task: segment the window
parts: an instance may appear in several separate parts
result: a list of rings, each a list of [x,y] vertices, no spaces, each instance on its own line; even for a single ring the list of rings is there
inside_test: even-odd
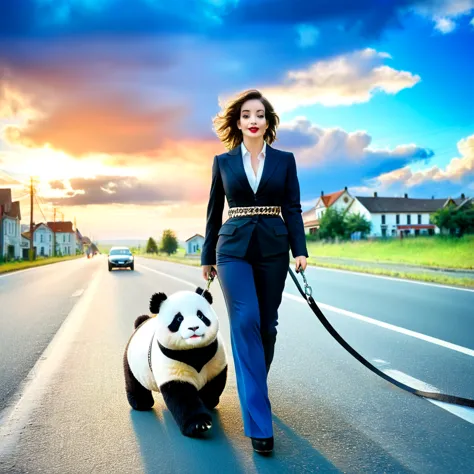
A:
[[[397,225],[400,224],[400,214],[397,214],[396,217],[396,223]]]
[[[418,214],[418,224],[422,224],[422,215],[420,214]]]
[[[381,216],[382,221],[382,225],[385,225],[386,223],[386,216],[384,215]]]
[[[411,215],[407,215],[407,224],[410,225],[411,223]]]
[[[43,243],[44,241],[44,235],[42,234],[40,234],[40,242]]]

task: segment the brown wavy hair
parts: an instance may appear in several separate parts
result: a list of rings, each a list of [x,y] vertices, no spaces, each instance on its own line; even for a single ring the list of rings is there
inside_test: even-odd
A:
[[[259,99],[265,107],[265,116],[268,126],[263,137],[267,144],[272,144],[276,139],[276,130],[280,122],[279,118],[270,102],[263,96],[261,92],[255,89],[251,89],[243,92],[226,104],[225,108],[213,119],[214,128],[218,137],[224,144],[229,151],[241,144],[243,140],[243,132],[237,127],[237,122],[240,118],[242,105],[248,100]]]

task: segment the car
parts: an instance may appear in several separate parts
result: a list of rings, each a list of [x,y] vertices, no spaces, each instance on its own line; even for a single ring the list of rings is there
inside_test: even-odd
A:
[[[109,252],[108,257],[108,268],[110,272],[114,268],[130,268],[133,272],[134,268],[134,258],[132,253],[128,247],[112,247]]]

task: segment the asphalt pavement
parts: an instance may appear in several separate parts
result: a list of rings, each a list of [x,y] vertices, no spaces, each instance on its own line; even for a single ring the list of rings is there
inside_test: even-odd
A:
[[[343,349],[323,328],[288,277],[279,319],[277,347],[268,383],[274,416],[275,452],[269,459],[255,454],[243,432],[230,347],[227,314],[218,279],[210,286],[228,350],[230,369],[228,384],[215,412],[213,429],[202,439],[183,438],[158,393],[154,409],[150,412],[133,412],[126,401],[121,357],[137,316],[146,313],[150,296],[157,291],[168,293],[204,285],[199,268],[137,257],[135,271],[117,270],[108,273],[105,256],[52,265],[0,278],[0,381],[2,404],[0,415],[0,472],[19,473],[292,473],[335,472],[360,473],[468,473],[474,464],[474,410],[432,402],[403,391],[370,372]],[[474,398],[474,291],[310,267],[305,273],[320,307],[343,337],[370,362],[399,380],[421,388]]]

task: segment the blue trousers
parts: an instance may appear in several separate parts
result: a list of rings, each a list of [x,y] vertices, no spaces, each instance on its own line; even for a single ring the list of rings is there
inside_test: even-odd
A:
[[[260,256],[259,246],[254,234],[250,242],[248,252],[244,258],[230,256],[218,253],[216,263],[218,277],[225,299],[230,321],[231,340],[238,391],[244,426],[245,436],[257,438],[267,438],[273,436],[271,405],[268,395],[267,377],[273,358],[277,333],[278,313],[289,265],[289,253],[281,254],[264,258]]]

